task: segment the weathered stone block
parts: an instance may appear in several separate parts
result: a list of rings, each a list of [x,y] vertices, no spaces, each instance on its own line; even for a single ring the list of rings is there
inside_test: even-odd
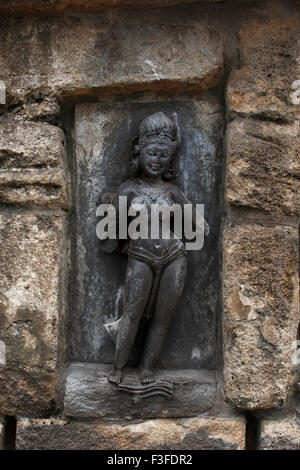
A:
[[[295,417],[292,417],[288,419],[270,420],[263,420],[260,424],[260,433],[259,450],[300,450],[300,429],[296,422]]]
[[[284,213],[290,215],[296,215],[300,213],[300,202],[299,198],[300,186],[300,162],[299,158],[300,148],[300,128],[298,122],[291,125],[280,125],[268,122],[264,122],[247,119],[234,121],[228,125],[226,142],[227,146],[227,164],[226,197],[229,203],[265,210],[274,213]]]
[[[0,124],[0,201],[6,203],[27,206],[68,207],[68,181],[66,163],[65,136],[62,130],[54,126],[44,123],[18,122],[1,119]]]
[[[0,61],[0,79],[6,83],[7,103],[17,103],[34,98],[41,98],[48,95],[73,94],[81,95],[87,91],[94,92],[104,87],[147,87],[156,85],[185,84],[194,85],[204,89],[217,85],[223,77],[223,47],[221,35],[204,21],[200,15],[199,21],[194,23],[182,21],[182,16],[174,9],[171,13],[163,9],[146,16],[142,10],[133,12],[123,11],[111,18],[110,14],[61,16],[9,18],[2,22],[0,29],[1,56]]]
[[[57,97],[50,96],[43,99],[43,100],[31,103],[26,103],[16,107],[11,110],[9,115],[15,118],[16,121],[36,121],[52,123],[52,120],[54,123],[61,111],[61,108],[56,98]]]
[[[239,43],[239,63],[237,68],[231,72],[227,89],[227,102],[229,112],[251,115],[258,115],[267,119],[289,121],[294,121],[298,107],[293,105],[291,98],[293,82],[299,78],[298,59],[300,55],[300,48],[298,40],[299,22],[299,10],[291,5],[287,6],[285,2],[262,3],[261,7],[257,6],[257,16],[249,15],[249,20],[244,22],[238,33]]]
[[[0,411],[6,415],[20,414],[31,416],[52,410],[55,390],[56,370],[64,346],[63,329],[63,313],[66,306],[59,304],[64,294],[64,270],[66,262],[63,250],[64,236],[64,222],[61,216],[41,214],[15,214],[10,212],[0,214],[0,284],[1,288],[0,307],[0,343],[1,347],[0,380]],[[57,343],[60,334],[60,344]]]
[[[70,450],[105,450],[192,450],[204,449],[235,450],[244,450],[245,434],[245,424],[243,419],[228,420],[224,419],[206,419],[197,417],[188,419],[160,419],[144,421],[140,423],[130,424],[125,422],[118,424],[71,422],[60,420],[31,420],[23,419],[18,422],[17,433],[17,449],[26,450],[33,449]]]
[[[246,409],[277,408],[285,404],[293,387],[294,371],[292,360],[299,321],[298,276],[298,259],[297,228],[285,226],[270,227],[252,224],[243,226],[226,226],[224,237],[224,318],[223,322],[225,367],[225,394],[230,403],[237,407]]]

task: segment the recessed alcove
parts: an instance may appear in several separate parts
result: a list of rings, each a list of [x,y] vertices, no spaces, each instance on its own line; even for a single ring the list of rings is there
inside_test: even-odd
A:
[[[204,204],[205,216],[211,230],[201,250],[187,252],[187,278],[182,297],[172,319],[165,344],[156,365],[156,374],[161,375],[164,370],[174,376],[176,400],[183,401],[188,400],[188,395],[182,393],[184,382],[191,391],[191,402],[197,396],[198,407],[191,404],[192,413],[203,412],[212,407],[216,396],[216,373],[220,368],[222,360],[220,354],[221,288],[221,221],[223,192],[222,188],[224,163],[222,147],[223,137],[223,115],[221,101],[212,93],[204,93],[197,96],[177,96],[173,99],[157,99],[119,100],[76,104],[74,115],[74,142],[76,151],[75,166],[75,193],[76,211],[73,265],[74,274],[71,292],[72,305],[71,324],[70,366],[67,375],[65,407],[65,413],[74,416],[109,416],[109,410],[102,405],[109,394],[117,402],[118,396],[109,384],[105,384],[105,375],[113,361],[115,346],[103,324],[118,319],[122,312],[122,293],[128,256],[119,253],[107,254],[102,251],[96,233],[96,226],[99,220],[96,210],[104,194],[113,194],[121,183],[130,176],[130,156],[132,139],[138,134],[139,124],[145,116],[160,110],[171,116],[176,115],[180,140],[178,155],[179,175],[175,182],[194,204]],[[160,397],[153,411],[149,412],[149,399],[143,413],[143,404],[138,416],[150,416],[173,415],[165,411],[170,407],[170,402]],[[180,405],[176,416],[185,416],[187,411]],[[122,394],[122,400],[128,403],[135,398]],[[135,356],[131,356],[129,366],[136,366]],[[92,396],[100,396],[98,405]]]

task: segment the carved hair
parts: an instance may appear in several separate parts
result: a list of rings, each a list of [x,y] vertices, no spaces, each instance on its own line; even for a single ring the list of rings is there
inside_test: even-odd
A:
[[[177,175],[176,170],[176,150],[178,145],[177,134],[177,125],[175,121],[162,112],[158,112],[146,117],[141,123],[139,129],[139,136],[134,138],[132,142],[133,148],[132,168],[134,175],[137,175],[140,167],[140,163],[139,159],[140,149],[143,148],[151,142],[156,142],[165,144],[170,147],[172,154],[172,158],[168,169],[163,176],[165,180],[176,178]]]

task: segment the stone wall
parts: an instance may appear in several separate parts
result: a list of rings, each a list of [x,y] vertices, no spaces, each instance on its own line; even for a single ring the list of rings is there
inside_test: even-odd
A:
[[[6,103],[0,105],[0,309],[0,415],[17,417],[17,449],[60,449],[64,448],[115,449],[245,449],[247,417],[257,420],[258,449],[300,448],[300,435],[295,418],[297,373],[292,358],[295,351],[299,321],[298,259],[299,255],[299,110],[292,83],[300,79],[299,7],[296,2],[280,0],[191,1],[169,0],[142,1],[127,0],[112,2],[97,0],[86,2],[79,0],[34,1],[4,0],[0,7],[0,77],[6,88]],[[222,329],[222,356],[223,372],[218,383],[218,398],[214,408],[206,415],[130,422],[119,420],[74,421],[64,415],[64,372],[69,360],[71,301],[69,294],[74,270],[72,253],[75,210],[74,106],[83,103],[135,103],[163,101],[197,100],[205,114],[220,112],[226,126],[223,138],[224,200],[221,243],[223,251],[223,309],[219,312]],[[6,427],[0,419],[0,449]]]

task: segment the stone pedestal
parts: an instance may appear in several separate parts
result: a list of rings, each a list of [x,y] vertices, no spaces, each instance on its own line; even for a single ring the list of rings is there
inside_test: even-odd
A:
[[[173,385],[173,395],[171,399],[160,396],[144,398],[138,395],[132,395],[119,390],[107,381],[107,376],[112,366],[107,365],[82,363],[75,363],[70,365],[67,372],[64,411],[65,416],[80,418],[126,418],[130,419],[145,418],[187,417],[206,412],[214,406],[216,395],[216,381],[215,374],[211,371],[183,370],[155,371],[156,382],[165,381]]]

